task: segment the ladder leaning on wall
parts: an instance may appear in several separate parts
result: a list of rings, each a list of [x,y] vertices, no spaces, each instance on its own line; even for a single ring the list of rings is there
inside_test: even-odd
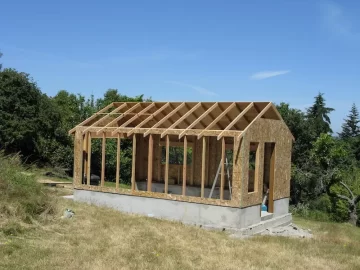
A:
[[[213,192],[215,188],[217,181],[219,177],[220,174],[221,176],[220,169],[221,171],[222,160],[221,160],[218,167],[216,175],[214,179],[212,187],[210,193],[209,198],[212,198]],[[231,200],[232,195],[232,191],[230,179],[230,173],[228,160],[226,157],[225,161],[226,171],[226,175],[228,180],[229,190],[229,194]]]

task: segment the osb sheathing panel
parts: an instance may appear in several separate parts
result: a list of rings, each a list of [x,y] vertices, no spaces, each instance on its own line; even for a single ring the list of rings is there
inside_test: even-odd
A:
[[[131,191],[131,189],[126,189],[120,188],[118,189],[111,187],[91,186],[83,185],[75,185],[74,188],[77,189],[95,191],[111,193],[136,196],[143,197],[148,197],[155,198],[172,200],[177,201],[181,201],[193,203],[197,203],[214,205],[223,206],[234,207],[238,207],[238,204],[234,201],[214,199],[197,197],[185,196],[173,194],[168,194],[155,192],[141,191]]]
[[[240,155],[240,164],[241,189],[239,190],[240,194],[240,206],[245,207],[262,203],[263,181],[264,147],[264,142],[275,142],[275,160],[274,183],[274,200],[285,198],[290,196],[291,157],[292,140],[292,136],[284,122],[279,120],[264,119],[260,118],[254,122],[243,136],[241,144]],[[259,175],[258,179],[257,192],[248,193],[248,178],[249,158],[250,142],[258,142],[259,144],[258,154],[260,155],[259,160]]]

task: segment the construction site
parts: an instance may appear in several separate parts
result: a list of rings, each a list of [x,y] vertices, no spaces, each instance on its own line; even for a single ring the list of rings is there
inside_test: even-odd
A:
[[[178,221],[188,224],[193,224],[211,228],[241,230],[257,233],[271,227],[288,224],[292,221],[289,209],[291,162],[291,151],[294,138],[273,103],[267,102],[114,102],[99,111],[72,129],[69,133],[74,135],[74,199],[94,204],[111,207],[121,211]],[[106,139],[113,139],[117,140],[115,187],[104,186],[106,177],[105,162]],[[120,187],[122,177],[120,173],[121,161],[121,140],[130,140],[132,144],[131,175],[131,188]],[[101,174],[98,185],[92,182],[91,154],[91,141],[95,139],[101,139],[102,145]]]

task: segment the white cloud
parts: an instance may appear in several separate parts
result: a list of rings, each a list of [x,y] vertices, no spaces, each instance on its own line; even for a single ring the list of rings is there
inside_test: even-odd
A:
[[[193,89],[201,94],[207,95],[210,96],[216,96],[218,95],[214,92],[199,86],[197,86],[185,83],[176,81],[166,81],[164,82],[169,83],[182,86]]]
[[[286,74],[290,72],[290,70],[280,70],[278,71],[264,71],[255,73],[250,76],[250,79],[255,80],[261,80],[269,78]]]
[[[326,28],[332,32],[338,35],[344,36],[350,38],[360,38],[360,33],[355,31],[352,21],[348,14],[345,14],[344,9],[339,5],[334,2],[330,1],[322,2],[321,9],[324,23]]]

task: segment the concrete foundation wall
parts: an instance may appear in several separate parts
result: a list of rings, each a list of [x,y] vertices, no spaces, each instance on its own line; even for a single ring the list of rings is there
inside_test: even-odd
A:
[[[289,198],[284,198],[282,199],[274,200],[274,214],[273,212],[274,217],[281,216],[289,213]]]
[[[192,224],[201,225],[212,228],[241,229],[260,222],[261,221],[260,212],[260,205],[248,207],[243,209],[237,208],[219,206],[176,201],[160,199],[117,194],[83,190],[74,190],[74,200],[94,204],[100,206],[110,207],[123,212],[132,213],[178,221],[188,224]]]

